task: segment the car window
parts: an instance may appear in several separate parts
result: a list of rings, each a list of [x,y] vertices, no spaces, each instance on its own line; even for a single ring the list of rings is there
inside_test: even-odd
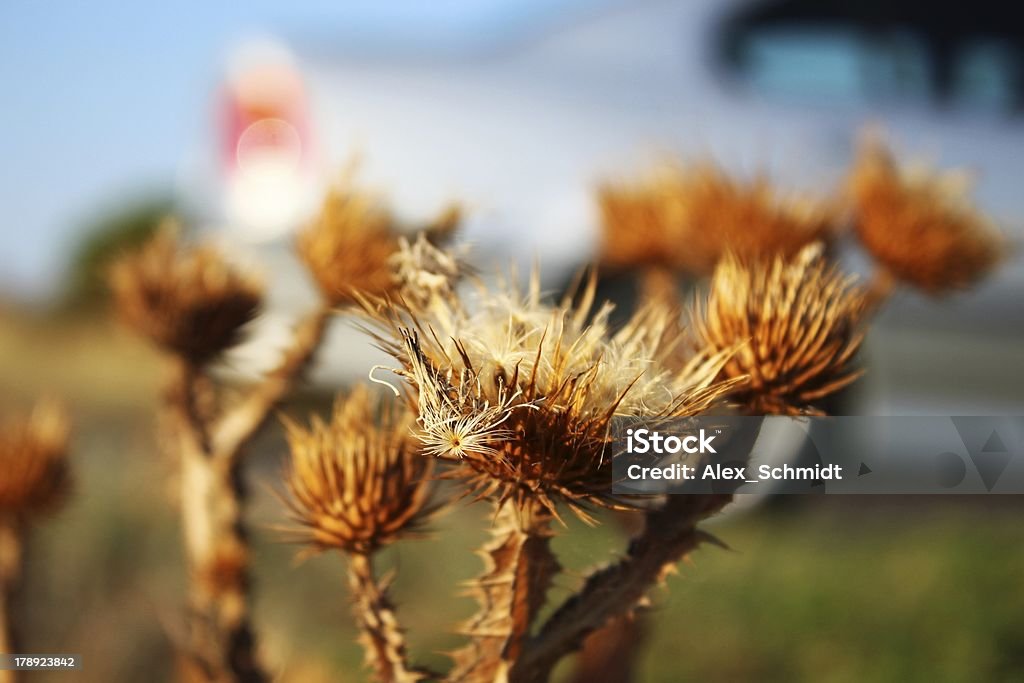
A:
[[[888,101],[916,106],[1007,114],[1024,113],[1024,44],[992,31],[904,21],[887,23],[873,16],[871,23],[853,15],[783,16],[775,15],[767,19],[758,17],[723,23],[719,36],[719,55],[729,75],[760,94],[805,102],[851,105]]]
[[[977,40],[967,45],[956,65],[954,94],[957,101],[962,106],[986,110],[1001,111],[1012,110],[1023,93],[1015,92],[1014,73],[1019,66],[1015,65],[1013,50],[1006,42],[997,40]]]
[[[764,94],[841,104],[859,103],[882,97],[897,99],[920,99],[928,96],[928,77],[926,56],[921,46],[910,35],[893,35],[881,45],[869,45],[854,31],[817,31],[774,29],[751,35],[746,47],[744,76],[753,88]]]

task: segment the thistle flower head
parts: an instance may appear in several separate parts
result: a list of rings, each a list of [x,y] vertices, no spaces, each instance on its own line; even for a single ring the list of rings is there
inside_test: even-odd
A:
[[[991,222],[970,203],[964,174],[931,172],[922,168],[912,169],[900,167],[889,150],[877,141],[868,141],[863,147],[848,182],[854,208],[856,229],[861,241],[877,260],[896,277],[933,295],[971,286],[986,275],[999,260],[1002,241]]]
[[[430,504],[432,461],[419,454],[419,444],[411,432],[416,419],[405,406],[380,405],[362,386],[337,403],[329,422],[315,417],[308,429],[292,423],[287,424],[287,437],[291,452],[291,466],[286,478],[288,491],[287,503],[295,520],[303,527],[299,537],[319,549],[335,548],[364,555],[403,536],[417,532],[437,508]]]
[[[754,414],[786,414],[819,413],[816,402],[851,383],[861,374],[851,362],[863,339],[862,322],[865,303],[864,293],[853,285],[852,279],[826,263],[818,245],[810,245],[793,258],[776,257],[770,260],[749,262],[730,255],[719,264],[712,278],[705,310],[694,317],[699,344],[711,349],[739,348],[725,363],[722,372],[727,378],[748,376],[747,384],[737,392],[736,399]]]
[[[425,230],[411,240],[405,237],[400,238],[398,250],[388,259],[394,285],[403,300],[422,308],[429,307],[434,299],[450,299],[454,293],[454,286],[467,273],[467,268],[458,254],[438,247],[429,239]]]
[[[718,166],[707,162],[689,167],[674,165],[663,167],[647,179],[632,185],[606,185],[599,189],[598,198],[602,216],[603,237],[601,262],[611,267],[627,268],[658,266],[700,274],[710,272],[727,250],[748,257],[794,254],[810,242],[831,240],[837,229],[836,213],[829,205],[805,196],[782,196],[764,176],[745,183],[732,178]]]
[[[727,354],[702,358],[675,372],[667,361],[675,355],[678,339],[669,334],[671,315],[664,311],[644,310],[616,333],[609,330],[610,305],[593,310],[594,283],[592,279],[576,303],[568,299],[555,306],[544,304],[535,277],[524,296],[513,284],[494,290],[480,288],[477,299],[469,307],[456,300],[438,300],[428,311],[390,305],[366,306],[379,326],[378,341],[395,356],[415,398],[425,452],[457,462],[456,476],[464,477],[478,494],[519,503],[538,502],[553,512],[560,500],[585,517],[585,505],[616,505],[611,493],[610,423],[616,415],[653,419],[697,414],[716,404],[733,384],[713,382]]]
[[[0,516],[30,515],[55,509],[63,500],[69,485],[69,475],[66,459],[69,423],[66,413],[54,402],[40,402],[28,415],[8,417],[0,425]]]
[[[426,258],[426,248],[421,247],[416,254],[409,253],[416,245],[407,245],[403,252],[403,234],[407,233],[388,210],[372,195],[356,191],[347,185],[337,185],[328,192],[320,213],[298,237],[297,248],[299,255],[313,276],[323,296],[335,306],[351,304],[356,300],[355,291],[370,295],[382,295],[394,292],[402,283],[394,271],[394,260],[413,257]],[[423,235],[436,241],[446,239],[454,232],[460,219],[458,210],[450,207],[433,223],[421,229]]]
[[[218,252],[208,246],[185,246],[180,244],[173,229],[169,226],[162,229],[138,252],[124,256],[114,263],[110,273],[110,282],[120,316],[137,332],[167,351],[177,354],[196,364],[208,362],[238,342],[243,327],[258,315],[261,303],[262,289],[259,283],[228,265]]]
[[[352,289],[376,294],[385,292],[393,286],[388,261],[398,248],[398,235],[393,228],[392,217],[374,198],[342,187],[334,187],[328,193],[319,214],[298,238],[297,245],[298,253],[315,279],[324,297],[335,305],[349,303]]]

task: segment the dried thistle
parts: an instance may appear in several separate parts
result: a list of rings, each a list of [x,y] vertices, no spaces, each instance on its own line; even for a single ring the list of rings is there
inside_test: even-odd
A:
[[[12,607],[24,569],[24,546],[32,517],[54,510],[65,500],[69,479],[66,459],[69,425],[67,415],[59,405],[49,400],[37,404],[28,415],[7,417],[0,425],[0,653],[20,653]],[[0,674],[0,680],[13,680],[13,674],[6,679]]]
[[[19,518],[53,510],[63,502],[70,481],[66,458],[69,424],[65,411],[57,403],[45,401],[39,403],[28,415],[8,418],[0,426],[0,517]]]
[[[392,265],[393,259],[403,259],[403,234],[407,233],[388,210],[372,195],[359,192],[345,185],[337,185],[328,192],[319,216],[299,235],[297,242],[298,253],[313,276],[324,298],[336,306],[352,303],[356,291],[372,295],[381,295],[395,291],[402,284],[395,276]],[[448,208],[433,223],[424,227],[421,234],[436,241],[447,239],[454,233],[460,219],[458,208]]]
[[[238,342],[243,327],[258,315],[263,291],[259,283],[228,265],[220,254],[208,246],[181,246],[173,228],[167,226],[161,230],[137,253],[126,255],[114,263],[110,273],[110,281],[120,315],[132,328],[164,349],[179,355],[197,366],[206,363]]]
[[[612,268],[663,268],[699,274],[710,272],[727,250],[751,258],[778,254],[792,255],[811,242],[831,240],[837,230],[836,213],[830,205],[806,196],[782,196],[764,176],[749,182],[737,181],[715,164],[707,162],[689,167],[672,165],[661,168],[647,179],[632,185],[605,185],[599,188],[598,199],[602,217],[601,263]]]
[[[116,261],[109,276],[120,314],[131,327],[171,353],[172,374],[161,404],[161,422],[167,431],[162,441],[177,456],[181,468],[180,491],[183,538],[188,569],[188,631],[182,659],[200,680],[262,681],[268,679],[259,662],[250,618],[249,543],[244,520],[245,499],[240,461],[245,448],[302,374],[322,340],[330,311],[320,307],[300,323],[278,366],[234,401],[226,401],[222,388],[209,376],[207,364],[238,341],[245,325],[258,315],[262,292],[259,284],[229,266],[219,253],[206,246],[181,246],[173,229],[167,225],[140,251]]]
[[[672,371],[666,362],[677,350],[678,340],[668,333],[673,316],[668,310],[647,308],[634,316],[621,330],[613,333],[609,327],[610,303],[592,312],[594,295],[593,278],[575,303],[568,298],[555,307],[542,302],[536,276],[524,296],[512,285],[493,291],[481,288],[474,312],[469,312],[456,300],[438,300],[428,311],[368,303],[366,309],[380,326],[379,342],[398,359],[417,401],[420,428],[427,452],[465,465],[456,469],[479,495],[514,501],[521,510],[534,500],[553,513],[559,499],[586,518],[583,508],[588,504],[616,505],[610,494],[610,421],[618,415],[655,419],[697,414],[716,404],[732,385],[713,382],[728,352],[696,359],[681,371]]]
[[[412,305],[421,308],[428,308],[435,299],[450,299],[454,294],[454,287],[469,270],[458,254],[438,247],[428,237],[426,232],[421,232],[411,241],[404,237],[400,238],[398,251],[391,256],[389,262],[395,287],[400,298]]]
[[[315,279],[324,297],[336,305],[346,303],[349,299],[348,292],[353,289],[379,294],[390,289],[392,281],[387,262],[398,247],[398,236],[394,230],[392,217],[372,197],[337,187],[327,194],[320,214],[298,238],[297,244],[298,252]]]
[[[405,640],[385,585],[373,574],[372,555],[383,546],[418,532],[438,507],[430,505],[432,460],[421,456],[411,431],[416,419],[404,405],[395,409],[372,399],[366,388],[361,386],[336,404],[329,423],[315,417],[307,430],[289,422],[287,432],[292,455],[291,468],[287,478],[289,508],[302,529],[297,536],[317,550],[337,548],[349,555],[349,580],[367,658],[381,681],[402,683],[423,680],[428,672],[407,665]]]
[[[697,314],[694,321],[699,343],[711,349],[739,348],[725,363],[721,373],[728,378],[749,377],[746,385],[737,392],[737,399],[753,414],[813,414],[821,412],[815,407],[816,402],[853,382],[861,374],[851,363],[863,339],[862,322],[865,305],[864,293],[853,285],[853,279],[827,264],[818,245],[806,246],[795,258],[777,257],[768,261],[748,262],[730,255],[720,263],[713,276],[705,310]]]
[[[998,263],[1003,244],[991,221],[971,204],[963,174],[931,172],[923,168],[915,169],[901,168],[887,148],[878,141],[867,141],[847,181],[853,202],[856,229],[861,241],[877,260],[895,277],[934,295],[974,285]]]
[[[462,626],[471,641],[451,655],[455,663],[451,680],[497,680],[505,675],[522,650],[559,566],[550,548],[551,523],[561,502],[589,522],[588,506],[624,506],[611,493],[611,420],[620,414],[653,420],[700,413],[717,404],[735,383],[714,381],[728,353],[696,358],[679,372],[669,368],[678,346],[674,323],[679,314],[653,306],[640,311],[617,333],[609,329],[610,303],[593,310],[596,280],[592,277],[575,302],[570,296],[554,307],[542,301],[536,272],[525,295],[512,283],[492,289],[481,286],[470,305],[454,297],[436,297],[426,309],[366,298],[362,307],[376,328],[378,344],[396,358],[416,406],[424,451],[457,465],[448,473],[463,480],[470,491],[494,501],[495,513],[490,540],[481,550],[486,570],[467,586],[480,605],[479,612]]]
[[[365,388],[359,387],[343,401],[337,403],[329,423],[315,417],[308,429],[288,422],[287,435],[292,455],[291,467],[287,476],[288,504],[296,521],[302,526],[300,537],[318,549],[336,548],[351,553],[367,554],[403,536],[416,533],[437,508],[429,503],[432,460],[419,455],[419,444],[411,432],[416,419],[408,409],[393,409],[374,400]]]

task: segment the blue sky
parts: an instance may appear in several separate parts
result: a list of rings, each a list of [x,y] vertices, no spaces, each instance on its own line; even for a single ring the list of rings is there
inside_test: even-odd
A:
[[[155,191],[172,185],[188,148],[195,146],[209,124],[211,97],[230,45],[249,35],[267,33],[298,41],[307,36],[322,41],[359,35],[372,42],[387,34],[398,44],[418,35],[442,42],[501,30],[559,6],[582,6],[582,0],[554,3],[537,0],[450,0],[389,2],[321,0],[214,2],[137,3],[107,0],[44,3],[25,0],[6,0],[0,4],[0,82],[4,91],[0,116],[3,179],[0,190],[4,221],[0,233],[0,292],[38,296],[52,289],[74,240],[76,227],[126,197]]]

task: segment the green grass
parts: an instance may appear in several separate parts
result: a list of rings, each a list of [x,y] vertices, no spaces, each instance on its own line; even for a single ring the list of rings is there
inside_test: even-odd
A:
[[[785,517],[758,512],[718,531],[737,551],[703,550],[674,582],[656,611],[642,680],[716,680],[919,681],[1020,680],[1024,670],[1024,546],[1020,543],[1019,508],[988,509],[984,506],[936,507],[936,500],[914,499],[895,505],[850,499],[841,506],[818,500]]]

